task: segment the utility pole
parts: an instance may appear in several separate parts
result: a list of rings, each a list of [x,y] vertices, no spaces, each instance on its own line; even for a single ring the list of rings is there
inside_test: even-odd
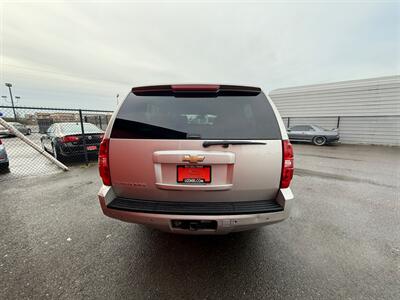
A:
[[[119,94],[117,94],[116,97],[117,103],[117,107],[119,103]]]
[[[15,109],[14,102],[11,89],[12,85],[11,83],[5,83],[5,86],[7,86],[9,90],[12,106],[14,116],[14,120],[16,123],[17,119]]]

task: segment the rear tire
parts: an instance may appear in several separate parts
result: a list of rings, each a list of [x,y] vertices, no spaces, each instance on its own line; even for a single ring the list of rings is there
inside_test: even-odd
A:
[[[7,162],[8,163],[0,164],[0,173],[9,173],[10,171],[9,167],[9,163]]]
[[[53,143],[52,145],[52,149],[53,153],[52,153],[54,158],[60,161],[61,161],[61,156],[57,148]]]
[[[313,144],[317,146],[321,146],[325,145],[327,141],[326,137],[322,136],[317,136],[315,137],[314,137],[312,141],[313,141]]]
[[[52,154],[49,149],[45,146],[45,144],[43,140],[43,136],[40,140],[42,147],[44,150],[46,152],[50,154]]]

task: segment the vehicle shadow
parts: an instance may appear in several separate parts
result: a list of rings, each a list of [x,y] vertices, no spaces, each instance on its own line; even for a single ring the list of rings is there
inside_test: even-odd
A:
[[[176,298],[195,298],[238,297],[250,294],[256,289],[260,290],[260,274],[264,283],[273,282],[275,276],[279,271],[279,263],[274,260],[273,255],[277,256],[276,243],[267,241],[273,240],[268,231],[262,228],[251,231],[220,236],[193,236],[169,234],[145,228],[132,232],[131,249],[136,249],[131,252],[123,252],[124,261],[129,263],[123,265],[118,279],[119,287],[117,299],[132,296],[131,290],[121,287],[140,286],[142,294],[135,296],[146,297],[158,297],[163,298],[169,296]]]
[[[63,157],[61,160],[62,163],[69,167],[76,166],[80,166],[86,164],[86,162],[85,157],[81,155],[76,155],[78,156],[67,157]],[[97,164],[98,160],[98,159],[97,155],[89,155],[88,158],[88,162],[89,164],[93,164],[93,163]]]

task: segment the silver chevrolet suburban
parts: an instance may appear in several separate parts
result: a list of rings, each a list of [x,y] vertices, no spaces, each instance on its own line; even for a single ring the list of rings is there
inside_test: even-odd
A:
[[[98,196],[103,213],[107,216],[129,222],[142,224],[173,233],[196,234],[220,234],[246,230],[282,221],[288,217],[293,200],[293,195],[289,186],[293,176],[293,151],[280,115],[271,100],[257,87],[222,85],[163,85],[139,87],[134,88],[113,114],[101,144],[99,154],[99,170],[103,183]]]

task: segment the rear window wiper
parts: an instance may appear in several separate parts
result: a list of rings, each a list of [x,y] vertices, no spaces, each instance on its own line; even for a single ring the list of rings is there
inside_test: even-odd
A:
[[[207,148],[207,147],[215,145],[221,145],[225,148],[229,147],[229,145],[265,145],[266,143],[267,142],[248,141],[236,141],[224,140],[220,140],[218,141],[204,141],[203,143],[203,147]]]

